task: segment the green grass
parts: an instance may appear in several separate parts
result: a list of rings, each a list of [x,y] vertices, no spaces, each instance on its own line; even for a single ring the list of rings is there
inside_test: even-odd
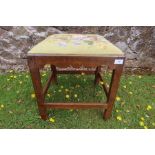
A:
[[[29,74],[25,72],[21,73],[16,73],[12,72],[0,76],[0,128],[113,128],[145,128],[139,125],[142,116],[145,120],[142,122],[149,128],[155,128],[155,83],[154,85],[155,78],[153,75],[151,76],[144,75],[140,79],[138,75],[122,75],[121,81],[117,96],[121,97],[121,100],[115,102],[115,106],[113,110],[112,116],[109,120],[105,121],[103,119],[103,110],[99,109],[79,110],[48,110],[49,118],[53,118],[56,121],[53,123],[48,120],[46,121],[41,120],[38,114],[36,99],[30,96],[34,93],[31,80]],[[93,83],[94,77],[89,75],[58,75],[58,85],[54,85],[49,89],[48,93],[51,96],[46,96],[46,101],[55,102],[105,102],[105,96],[100,85],[99,85],[94,88]],[[47,80],[48,74],[42,73],[43,77],[43,84]],[[109,82],[110,78],[109,72],[105,77],[106,81]],[[121,116],[122,120],[121,121],[117,120],[117,116]],[[146,110],[149,104],[152,108],[151,110]],[[65,95],[69,95],[69,99],[66,99]],[[77,98],[74,97],[74,94],[77,94]],[[134,94],[129,94],[130,91]],[[70,90],[66,92],[65,89]],[[122,87],[126,85],[126,88]]]

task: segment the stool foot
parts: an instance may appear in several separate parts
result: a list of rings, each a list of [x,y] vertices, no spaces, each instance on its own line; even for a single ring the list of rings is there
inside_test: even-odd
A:
[[[110,118],[111,118],[112,112],[112,110],[110,110],[106,109],[103,114],[103,119],[106,120]]]
[[[39,107],[39,112],[40,116],[43,120],[47,120],[48,118],[47,111],[45,107]]]
[[[41,119],[46,120],[48,119],[48,116],[46,115],[40,115]]]

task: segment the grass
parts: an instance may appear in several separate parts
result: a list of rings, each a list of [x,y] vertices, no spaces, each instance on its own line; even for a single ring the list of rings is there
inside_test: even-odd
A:
[[[142,75],[144,76],[132,75],[122,75],[121,81],[117,96],[119,97],[115,104],[113,111],[112,116],[109,120],[105,121],[102,119],[103,114],[103,110],[99,109],[79,110],[48,110],[49,118],[53,118],[46,121],[41,120],[39,115],[37,107],[36,100],[33,96],[34,93],[31,80],[28,72],[18,73],[11,71],[6,74],[0,76],[0,128],[67,128],[113,128],[155,128],[155,91],[154,76]],[[105,100],[105,96],[102,92],[102,89],[100,85],[93,87],[93,81],[94,77],[89,75],[59,75],[58,78],[59,85],[54,85],[50,88],[46,97],[46,101],[55,102],[80,102],[84,101],[89,102],[102,102]],[[44,84],[47,80],[48,72],[42,72],[42,81]],[[105,77],[106,81],[109,82],[111,74],[107,73]],[[69,95],[69,98],[66,98],[66,95]]]

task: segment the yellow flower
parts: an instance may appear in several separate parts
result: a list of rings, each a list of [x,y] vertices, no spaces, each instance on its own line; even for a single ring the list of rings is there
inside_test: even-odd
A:
[[[10,78],[13,78],[15,76],[11,75]]]
[[[152,106],[150,105],[148,105],[146,109],[148,110],[148,111],[152,109]]]
[[[49,120],[50,122],[54,123],[55,121],[55,119],[51,117]]]
[[[77,98],[77,94],[74,94],[74,97]]]
[[[142,121],[140,121],[139,124],[140,126],[144,126],[144,122]]]
[[[153,122],[152,125],[155,126],[155,122]]]
[[[132,84],[131,80],[129,83],[130,84]]]
[[[125,84],[124,86],[122,87],[126,89],[127,88]]]
[[[43,76],[42,77],[46,76],[46,73],[45,73],[41,75]]]
[[[82,71],[81,75],[85,75],[84,71],[83,73]]]
[[[143,121],[145,120],[144,117],[139,118]]]
[[[117,108],[116,110],[117,114],[119,111]]]
[[[33,94],[35,93],[31,94],[31,98],[35,98],[35,94]]]
[[[15,92],[17,93],[18,95],[20,91],[19,90]]]
[[[47,96],[50,97],[51,96],[48,92]]]
[[[130,95],[134,94],[132,93],[134,92],[129,92]]]
[[[100,84],[103,85],[105,83],[102,81],[100,81]]]
[[[8,71],[11,73],[14,71],[12,70]]]
[[[10,79],[7,79],[7,81],[10,81]]]
[[[120,101],[121,99],[118,95],[116,98],[116,101]]]
[[[116,117],[118,121],[122,121],[122,117],[120,116],[118,116]]]
[[[61,88],[60,90],[59,88],[58,92],[62,92]]]
[[[4,108],[4,106],[5,105],[1,104],[1,108]]]
[[[127,110],[125,111],[128,113],[131,111]]]
[[[148,127],[146,126],[144,126],[144,129],[148,129]]]
[[[27,78],[30,76],[26,75],[26,79]]]
[[[64,90],[67,92],[70,90],[66,89]]]
[[[61,84],[61,89],[63,89],[64,88]]]
[[[142,76],[138,76],[140,80],[142,77]]]
[[[14,79],[18,78],[16,77],[18,76],[13,76]]]
[[[71,113],[73,110],[74,109],[70,109]]]
[[[8,112],[11,114],[14,112],[10,111]]]
[[[109,84],[107,84],[106,85],[109,89]]]
[[[22,81],[19,81],[19,84],[22,84]]]
[[[67,100],[70,96],[68,95],[66,95]]]

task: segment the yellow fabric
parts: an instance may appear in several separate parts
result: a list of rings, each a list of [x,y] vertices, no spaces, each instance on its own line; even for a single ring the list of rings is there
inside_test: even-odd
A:
[[[94,55],[98,56],[105,55],[115,55],[122,56],[123,54],[123,52],[118,48],[111,43],[103,37],[99,35],[91,34],[56,34],[50,36],[32,48],[28,53],[28,54],[33,55],[89,55]]]

